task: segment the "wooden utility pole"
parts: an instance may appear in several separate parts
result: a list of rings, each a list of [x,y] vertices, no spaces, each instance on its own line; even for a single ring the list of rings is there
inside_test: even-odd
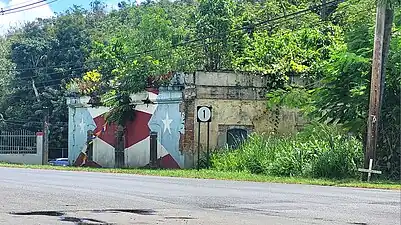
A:
[[[367,134],[365,157],[365,167],[369,166],[370,159],[376,160],[376,152],[378,133],[378,124],[380,115],[381,103],[382,88],[383,70],[383,49],[385,25],[386,11],[386,5],[384,4],[378,3],[377,7],[375,33],[373,55],[372,68],[371,83],[370,98],[368,119]]]
[[[43,156],[42,154],[43,163],[45,166],[48,162],[49,148],[48,149],[49,133],[49,111],[47,107],[45,107],[44,112],[45,113],[44,117],[44,121],[43,134],[44,132],[43,141]]]
[[[47,107],[44,107],[43,110],[44,114],[43,131],[44,136],[43,134],[42,157],[42,164],[45,165],[48,163],[48,149],[49,131],[49,111]],[[35,95],[38,102],[41,102],[40,99],[39,93],[35,85],[35,83],[33,79],[32,80],[32,84]]]
[[[385,17],[384,33],[383,44],[383,57],[382,70],[381,91],[381,100],[379,101],[383,102],[384,90],[385,86],[386,68],[386,64],[388,60],[388,56],[390,47],[391,37],[392,31],[392,27],[394,16],[394,9],[391,8],[387,6],[386,8]]]

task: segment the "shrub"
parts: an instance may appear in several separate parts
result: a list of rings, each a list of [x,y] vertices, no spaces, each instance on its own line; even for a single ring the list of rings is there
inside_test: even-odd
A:
[[[337,136],[332,138],[330,142],[329,148],[324,151],[320,153],[319,157],[312,163],[312,177],[321,177],[342,179],[345,178],[354,178],[359,176],[357,169],[360,165],[361,167],[363,162],[363,157],[362,146],[360,142],[354,138],[346,138],[339,136]]]
[[[299,139],[306,141],[308,137],[313,138],[315,140],[319,140],[323,144],[322,148],[317,151],[318,155],[314,160],[312,158],[310,175],[314,177],[333,178],[339,179],[348,178],[354,178],[358,177],[358,173],[357,168],[363,164],[363,158],[362,143],[354,137],[347,134],[345,129],[338,125],[327,125],[316,123],[312,123],[303,130],[299,135]],[[305,143],[310,143],[310,140]]]
[[[238,151],[227,151],[223,152],[219,152],[212,155],[210,161],[211,159],[211,167],[217,170],[222,171],[236,171],[236,172],[240,171],[244,171],[246,168],[242,166],[240,162],[241,158],[241,156]]]
[[[330,126],[318,124],[311,124],[294,137],[265,137],[262,135],[253,134],[237,150],[225,149],[218,151],[212,155],[211,160],[212,168],[222,171],[245,171],[250,173],[280,176],[310,176],[324,178],[355,178],[358,176],[357,169],[363,162],[362,145],[357,139],[350,137],[338,126]]]

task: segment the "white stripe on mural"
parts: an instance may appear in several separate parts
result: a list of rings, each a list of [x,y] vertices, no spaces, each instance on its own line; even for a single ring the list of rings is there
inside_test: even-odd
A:
[[[93,117],[91,118],[95,118],[102,115],[110,110],[108,107],[98,107],[94,108],[88,108],[88,110],[90,114]]]
[[[147,138],[132,146],[126,149],[125,150],[125,155],[126,165],[129,167],[143,167],[149,164],[150,160],[150,137],[148,136]],[[168,155],[168,153],[164,147],[158,142],[158,158],[164,157],[164,156]]]
[[[93,142],[93,150],[94,148],[93,155],[93,160],[97,163],[103,167],[112,168],[114,167],[115,163],[115,154],[114,147],[110,145],[101,139],[100,138],[96,138]]]

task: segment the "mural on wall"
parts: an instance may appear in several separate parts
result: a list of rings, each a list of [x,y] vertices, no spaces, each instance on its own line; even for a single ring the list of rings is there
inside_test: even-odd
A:
[[[129,167],[144,167],[148,165],[150,160],[150,131],[156,131],[158,134],[158,157],[160,160],[160,166],[164,168],[183,168],[184,160],[179,148],[180,137],[183,132],[183,117],[179,107],[181,100],[182,92],[170,90],[158,91],[147,91],[148,99],[157,104],[138,104],[136,107],[136,117],[134,121],[127,123],[125,137],[125,164]],[[110,109],[106,107],[89,108],[91,107],[83,107],[81,108],[70,108],[70,132],[69,136],[70,140],[69,158],[70,162],[78,160],[83,161],[79,158],[80,154],[86,150],[87,131],[92,130],[97,134],[93,142],[93,161],[104,167],[114,167],[114,150],[116,146],[116,140],[115,136],[116,126],[106,124],[105,115]]]
[[[182,91],[166,91],[168,90],[159,92],[157,97],[156,102],[158,102],[155,112],[149,122],[149,126],[152,131],[158,132],[158,139],[161,144],[162,148],[166,150],[170,154],[167,156],[169,158],[168,162],[177,162],[179,167],[182,168],[183,166],[184,158],[179,149],[180,138],[183,131],[183,119],[182,115],[180,111],[180,104],[182,96]],[[169,165],[170,167],[174,165]]]

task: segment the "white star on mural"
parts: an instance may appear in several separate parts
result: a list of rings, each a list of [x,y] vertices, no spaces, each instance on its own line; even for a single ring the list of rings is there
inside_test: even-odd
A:
[[[82,116],[81,120],[80,125],[79,123],[81,133],[85,133],[86,122],[85,124],[84,120]]]
[[[168,130],[170,135],[171,133],[171,131],[170,126],[173,120],[171,118],[170,120],[167,112],[166,114],[166,118],[163,120],[162,121],[164,125],[164,132],[165,134],[166,130]]]

